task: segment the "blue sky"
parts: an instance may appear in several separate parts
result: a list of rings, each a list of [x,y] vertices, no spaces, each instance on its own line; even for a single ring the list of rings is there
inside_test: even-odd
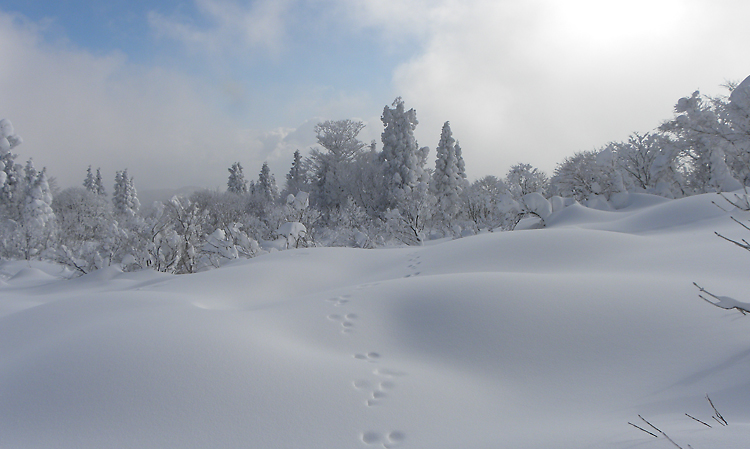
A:
[[[46,166],[62,187],[80,184],[87,166],[102,167],[105,177],[113,179],[115,170],[127,168],[141,189],[187,186],[225,187],[228,166],[239,160],[252,177],[267,160],[279,181],[283,180],[295,148],[305,152],[314,143],[313,126],[323,119],[357,118],[366,122],[362,140],[379,139],[381,110],[397,96],[416,109],[420,123],[416,132],[421,145],[436,146],[443,121],[450,120],[456,138],[461,142],[470,178],[504,174],[513,163],[528,162],[550,173],[566,156],[652,129],[669,116],[676,101],[696,90],[719,95],[721,83],[750,76],[746,45],[750,37],[744,18],[750,16],[750,5],[741,0],[633,0],[626,2],[579,0],[261,0],[74,1],[0,0],[0,97],[0,116],[10,119],[25,142],[18,150],[21,161],[32,156],[37,166]]]

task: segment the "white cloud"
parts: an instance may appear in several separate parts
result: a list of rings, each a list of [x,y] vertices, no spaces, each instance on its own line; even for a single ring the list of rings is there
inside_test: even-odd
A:
[[[418,0],[407,1],[409,12],[394,19],[390,14],[398,12],[402,1],[364,0],[357,2],[361,11],[372,12],[367,26],[379,26],[386,36],[396,27],[415,25],[413,37],[425,42],[421,53],[394,70],[394,88],[418,114],[420,122],[417,132],[421,144],[435,147],[443,121],[450,120],[456,137],[461,141],[470,175],[503,174],[510,165],[524,160],[551,172],[555,164],[576,151],[593,149],[613,140],[623,140],[633,131],[648,131],[669,117],[676,100],[698,88],[717,94],[724,79],[741,79],[750,74],[750,62],[743,56],[745,43],[750,41],[750,30],[742,23],[750,12],[750,4],[728,1],[639,0],[620,4],[590,0],[565,1],[545,0],[527,2],[483,0],[429,2]]]
[[[275,56],[281,51],[286,34],[286,25],[285,16],[295,0],[258,0],[247,5],[231,0],[193,0],[202,18],[209,22],[209,26],[199,26],[187,18],[175,15],[167,15],[154,11],[148,13],[148,22],[157,35],[167,37],[185,44],[188,48],[211,52],[241,52],[250,49],[262,49]]]
[[[4,62],[0,81],[0,115],[11,120],[25,143],[18,148],[18,161],[33,157],[37,166],[46,166],[62,187],[81,184],[87,166],[102,167],[106,184],[112,184],[115,170],[128,168],[138,188],[156,188],[195,185],[211,187],[224,185],[226,168],[235,160],[253,162],[263,150],[253,138],[259,132],[246,129],[227,115],[213,108],[206,88],[188,76],[165,69],[141,67],[130,63],[120,54],[98,56],[58,43],[46,44],[40,36],[40,27],[21,18],[0,13],[0,60]]]

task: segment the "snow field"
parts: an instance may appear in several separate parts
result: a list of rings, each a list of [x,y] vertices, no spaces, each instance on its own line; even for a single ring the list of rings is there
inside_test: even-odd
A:
[[[717,293],[745,299],[747,253],[715,237],[714,230],[740,239],[744,232],[711,202],[717,195],[703,195],[669,202],[636,195],[619,211],[600,211],[574,205],[552,214],[545,229],[487,234],[421,247],[372,250],[321,248],[277,252],[197,275],[173,276],[151,272],[123,273],[112,267],[69,281],[58,267],[5,262],[0,266],[0,431],[7,447],[42,448],[208,448],[405,448],[674,447],[664,438],[654,438],[628,425],[643,415],[684,447],[745,447],[750,423],[750,318],[712,307],[699,299],[693,281]],[[711,421],[707,393],[731,425],[709,429],[683,415],[687,413]]]

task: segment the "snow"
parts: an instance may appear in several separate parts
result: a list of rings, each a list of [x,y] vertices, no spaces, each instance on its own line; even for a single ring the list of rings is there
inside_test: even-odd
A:
[[[750,317],[711,306],[699,298],[693,281],[715,294],[746,301],[748,253],[713,235],[715,230],[731,238],[742,238],[745,231],[728,217],[750,220],[750,213],[735,210],[728,213],[710,203],[724,201],[716,194],[664,201],[643,194],[621,199],[619,210],[596,210],[576,203],[551,213],[541,229],[490,233],[419,247],[368,250],[345,248],[307,248],[275,252],[194,275],[173,276],[149,271],[126,273],[113,266],[76,279],[54,265],[0,262],[0,429],[5,447],[44,448],[452,448],[546,448],[551,447],[674,448],[664,437],[654,438],[629,425],[643,416],[683,447],[745,448],[750,427]],[[729,423],[726,428],[713,421],[706,393]],[[686,417],[685,412],[713,425],[711,429]]]

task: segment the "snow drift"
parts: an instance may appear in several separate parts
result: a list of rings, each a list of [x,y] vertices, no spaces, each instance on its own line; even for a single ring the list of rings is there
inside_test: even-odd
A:
[[[195,275],[173,276],[152,272],[124,273],[112,267],[77,279],[63,280],[56,267],[6,262],[0,267],[0,425],[4,447],[43,448],[303,448],[403,447],[408,448],[672,447],[664,438],[654,438],[626,424],[642,415],[686,447],[744,447],[750,427],[750,319],[701,302],[692,283],[741,299],[747,290],[747,254],[714,236],[713,231],[741,238],[743,230],[729,219],[729,214],[711,204],[717,195],[703,195],[680,200],[656,201],[646,196],[632,196],[618,211],[601,211],[575,205],[550,213],[545,229],[486,234],[424,247],[374,250],[327,248],[281,251]],[[710,422],[709,394],[731,426],[708,428],[684,416],[685,412]],[[746,212],[732,211],[736,219],[750,219]]]

